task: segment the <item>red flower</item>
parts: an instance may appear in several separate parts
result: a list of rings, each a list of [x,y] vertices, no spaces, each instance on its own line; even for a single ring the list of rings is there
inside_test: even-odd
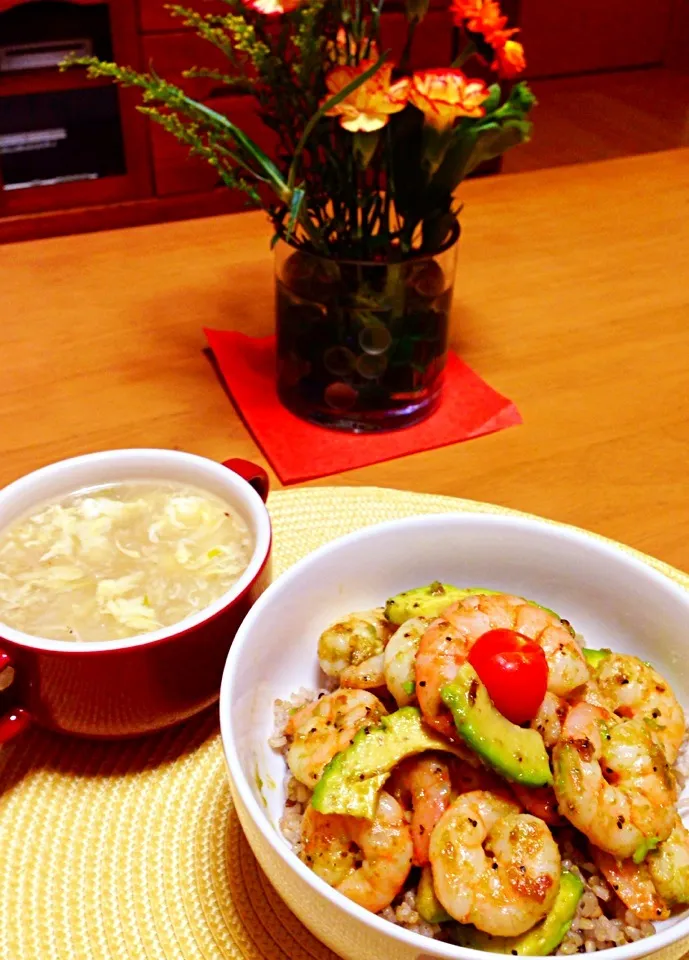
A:
[[[350,132],[372,132],[380,129],[388,123],[389,115],[403,110],[408,101],[410,80],[406,78],[391,84],[392,64],[384,64],[377,72],[333,108],[327,112],[327,116],[339,116],[341,126]],[[372,66],[375,60],[364,60],[357,66],[337,66],[324,77],[330,96],[338,93],[353,80]]]
[[[457,117],[481,117],[485,115],[485,110],[482,104],[489,94],[485,82],[481,80],[469,80],[461,70],[440,68],[414,72],[409,95],[410,102],[423,113],[428,124],[440,130],[445,130],[453,124]]]

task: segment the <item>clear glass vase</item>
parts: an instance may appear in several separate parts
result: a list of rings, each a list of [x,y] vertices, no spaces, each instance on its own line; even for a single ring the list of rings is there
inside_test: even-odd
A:
[[[392,430],[412,425],[429,416],[440,402],[447,352],[449,318],[455,276],[459,226],[448,241],[435,255],[421,255],[403,262],[363,262],[334,260],[302,252],[281,241],[276,245],[276,315],[278,391],[281,402],[294,414],[322,426],[358,433]]]

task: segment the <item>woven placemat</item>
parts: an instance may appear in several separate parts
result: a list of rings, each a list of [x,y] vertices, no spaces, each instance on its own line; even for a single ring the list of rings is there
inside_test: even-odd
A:
[[[172,731],[138,741],[121,744],[85,743],[32,730],[0,752],[0,960],[335,960],[334,955],[310,935],[284,905],[260,871],[243,836],[229,796],[215,710]],[[275,492],[268,501],[274,525],[276,575],[325,541],[376,522],[420,513],[508,511],[468,501],[371,488],[317,488]],[[689,576],[655,560],[643,559],[689,589]],[[663,960],[676,960],[688,946],[680,944],[662,953]]]

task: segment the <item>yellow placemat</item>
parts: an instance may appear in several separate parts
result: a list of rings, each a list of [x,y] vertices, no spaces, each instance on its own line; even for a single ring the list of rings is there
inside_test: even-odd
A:
[[[230,800],[216,717],[213,711],[174,730],[145,740],[120,744],[84,743],[33,730],[0,752],[0,960],[335,960],[334,955],[313,938],[287,909],[261,873],[242,834]],[[275,575],[327,540],[372,523],[419,513],[462,512],[510,512],[468,501],[371,488],[314,488],[275,492],[269,502],[275,533]],[[689,589],[689,576],[653,559],[643,559]],[[687,944],[665,950],[663,960],[677,960]]]

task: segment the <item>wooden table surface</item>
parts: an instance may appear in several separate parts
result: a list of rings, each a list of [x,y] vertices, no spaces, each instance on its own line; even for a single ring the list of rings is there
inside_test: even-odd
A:
[[[454,308],[453,345],[481,376],[519,405],[525,424],[488,437],[323,479],[320,483],[389,486],[490,501],[580,525],[628,543],[687,570],[689,562],[689,149],[472,181],[463,188],[465,207]],[[233,216],[0,246],[0,293],[3,371],[0,386],[0,485],[57,458],[114,447],[150,445],[183,449],[217,459],[239,456],[265,461],[233,409],[204,353],[203,325],[267,335],[273,326],[272,262],[268,249],[269,229],[262,213]]]

